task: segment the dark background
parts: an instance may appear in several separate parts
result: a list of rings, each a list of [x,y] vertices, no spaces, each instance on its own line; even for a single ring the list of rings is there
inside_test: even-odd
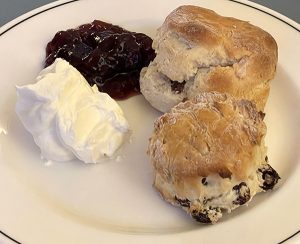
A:
[[[0,0],[0,27],[11,20],[35,8],[39,7],[48,3],[54,2],[54,0]],[[253,0],[251,1],[262,5],[272,9],[286,16],[299,23],[300,23],[300,0]]]

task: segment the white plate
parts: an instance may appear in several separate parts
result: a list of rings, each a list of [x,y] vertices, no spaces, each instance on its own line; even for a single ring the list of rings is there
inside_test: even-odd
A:
[[[299,68],[300,44],[299,25],[285,17],[253,3],[218,0],[175,0],[166,2],[158,0],[128,0],[124,1],[110,0],[87,0],[83,1],[65,1],[53,3],[33,11],[18,18],[0,29],[0,65],[1,69],[0,124],[7,132],[0,135],[0,230],[19,242],[26,243],[146,243],[229,243],[278,243],[300,230],[300,181],[299,152],[298,146],[300,141],[300,72]],[[152,171],[146,154],[147,140],[153,128],[153,120],[160,114],[149,106],[142,96],[137,96],[121,103],[133,130],[132,141],[124,146],[122,160],[96,165],[85,165],[78,161],[63,163],[54,163],[48,167],[40,158],[39,151],[31,137],[24,129],[14,112],[16,96],[14,86],[31,82],[42,68],[45,55],[45,45],[56,32],[98,19],[114,23],[134,31],[141,31],[152,36],[167,14],[179,5],[188,3],[210,8],[222,14],[250,21],[271,33],[277,41],[279,48],[279,63],[276,77],[272,82],[272,88],[266,111],[266,120],[268,127],[266,142],[269,148],[270,163],[278,170],[282,178],[280,189],[272,192],[258,195],[247,207],[242,207],[215,225],[203,226],[194,222],[182,211],[164,202],[152,187]],[[297,241],[298,234],[289,240]]]

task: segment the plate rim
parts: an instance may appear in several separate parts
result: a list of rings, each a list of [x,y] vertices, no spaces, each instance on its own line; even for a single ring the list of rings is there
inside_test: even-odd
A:
[[[18,25],[22,23],[31,18],[50,10],[70,3],[82,1],[80,0],[57,0],[57,1],[41,6],[23,14],[0,27],[0,37]],[[228,1],[233,2],[239,4],[249,7],[269,15],[286,24],[292,28],[300,33],[300,24],[286,16],[276,11],[257,3],[252,2],[248,0],[225,0]]]
[[[0,37],[17,26],[30,19],[38,15],[48,11],[71,3],[78,2],[81,0],[57,0],[57,1],[43,5],[30,11],[23,14],[0,27]],[[257,3],[252,2],[248,0],[225,0],[246,6],[261,12],[270,16],[282,22],[290,27],[300,33],[300,24],[284,15],[276,11]],[[287,242],[295,237],[298,239],[300,232],[300,226],[298,230],[291,234],[283,240],[277,243],[280,244]],[[20,244],[22,243],[12,237],[12,235],[8,234],[0,229],[0,235],[15,243]]]

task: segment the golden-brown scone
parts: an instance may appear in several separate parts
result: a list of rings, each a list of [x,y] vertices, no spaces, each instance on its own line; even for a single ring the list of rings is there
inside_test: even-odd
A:
[[[277,61],[277,45],[274,39],[270,34],[258,27],[253,25],[248,22],[229,17],[223,17],[211,10],[195,6],[180,6],[167,16],[163,24],[158,30],[153,43],[153,47],[157,55],[153,62],[141,72],[140,84],[142,93],[151,104],[160,111],[165,112],[185,98],[191,98],[202,91],[214,91],[225,92],[241,99],[247,99],[253,101],[259,110],[263,111],[269,94],[269,81],[274,78]]]
[[[150,139],[148,151],[154,170],[154,185],[165,200],[175,205],[181,206],[197,220],[206,223],[214,223],[221,217],[224,210],[229,212],[239,206],[249,202],[256,193],[273,188],[279,178],[275,170],[267,163],[266,148],[264,142],[266,127],[263,121],[264,114],[256,110],[255,105],[246,100],[237,100],[232,96],[215,92],[204,92],[189,100],[179,104],[156,120],[153,134]]]

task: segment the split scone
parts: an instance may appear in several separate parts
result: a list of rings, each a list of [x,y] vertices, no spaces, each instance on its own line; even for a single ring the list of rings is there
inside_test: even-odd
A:
[[[224,211],[228,212],[250,201],[255,194],[272,189],[280,177],[277,173],[268,163],[267,152],[264,142],[264,137],[266,133],[266,126],[263,120],[264,114],[256,110],[255,105],[248,100],[237,100],[232,96],[215,92],[203,92],[192,99],[179,104],[156,120],[153,134],[149,142],[148,153],[154,169],[154,186],[161,194],[164,199],[174,205],[180,206],[199,222],[208,223],[215,223],[221,218]]]
[[[276,42],[270,34],[258,27],[253,25],[248,22],[229,17],[223,17],[211,10],[195,6],[180,6],[167,16],[163,24],[158,30],[153,42],[153,47],[156,53],[156,57],[150,65],[142,70],[140,76],[140,90],[153,107],[163,112],[167,112],[172,107],[185,99],[189,99],[203,91],[216,91],[230,94],[240,99],[252,100],[256,105],[258,110],[263,111],[269,94],[269,81],[274,78],[278,56]]]

